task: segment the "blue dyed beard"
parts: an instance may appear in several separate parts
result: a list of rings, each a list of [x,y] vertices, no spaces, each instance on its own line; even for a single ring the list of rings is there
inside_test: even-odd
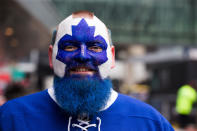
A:
[[[55,96],[58,103],[65,112],[69,115],[71,115],[75,117],[86,114],[86,115],[90,116],[94,116],[95,115],[105,106],[108,99],[110,95],[110,91],[112,86],[111,80],[107,79],[102,80],[98,78],[89,78],[77,79],[65,77],[63,78],[59,78],[58,76],[54,76],[54,86]]]

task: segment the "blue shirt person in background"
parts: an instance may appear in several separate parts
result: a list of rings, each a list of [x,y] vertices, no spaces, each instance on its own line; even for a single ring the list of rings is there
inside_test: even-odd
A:
[[[50,67],[54,69],[54,77],[53,86],[46,90],[30,95],[22,97],[9,101],[0,108],[0,130],[3,131],[74,131],[80,130],[85,131],[173,131],[173,129],[168,121],[157,111],[149,105],[130,97],[118,93],[114,91],[109,75],[110,71],[115,67],[115,50],[112,44],[110,34],[108,29],[103,22],[96,17],[93,13],[86,11],[81,11],[74,13],[65,19],[58,25],[57,30],[54,34],[54,38],[52,43],[49,47],[49,57]]]

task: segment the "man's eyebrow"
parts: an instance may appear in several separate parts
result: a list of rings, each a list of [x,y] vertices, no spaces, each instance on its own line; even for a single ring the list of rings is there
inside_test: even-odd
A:
[[[102,44],[103,42],[99,40],[93,40],[95,41],[90,41],[86,43],[93,44],[97,43]]]
[[[79,43],[79,41],[73,40],[63,40],[64,43],[68,43],[66,42],[70,43],[75,44]]]

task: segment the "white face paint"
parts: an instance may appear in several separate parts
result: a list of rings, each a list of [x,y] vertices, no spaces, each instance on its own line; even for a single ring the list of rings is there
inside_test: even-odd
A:
[[[61,78],[64,77],[65,73],[66,64],[65,64],[57,59],[56,58],[58,51],[58,43],[61,38],[65,35],[67,34],[72,36],[72,28],[73,24],[74,26],[78,25],[81,20],[83,19],[87,22],[88,26],[95,26],[95,28],[94,37],[98,35],[102,36],[105,40],[108,46],[107,49],[107,56],[108,60],[104,63],[98,66],[100,73],[100,74],[103,79],[107,77],[108,77],[109,73],[111,69],[112,63],[112,55],[110,42],[111,42],[109,38],[110,37],[107,29],[104,23],[101,21],[95,16],[94,15],[92,19],[90,18],[73,18],[72,15],[68,17],[61,22],[58,27],[56,36],[55,43],[53,47],[53,51],[52,60],[54,69],[54,73]]]

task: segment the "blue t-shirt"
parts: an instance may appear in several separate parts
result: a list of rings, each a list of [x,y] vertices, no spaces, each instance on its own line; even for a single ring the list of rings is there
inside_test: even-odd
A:
[[[3,131],[81,131],[82,128],[88,131],[99,131],[97,130],[104,131],[174,131],[168,121],[157,111],[150,106],[140,101],[130,97],[120,94],[118,96],[115,102],[107,109],[98,113],[97,115],[88,122],[85,122],[72,118],[72,116],[68,116],[51,98],[46,90],[34,94],[18,98],[7,102],[7,103],[0,107],[0,130]]]

